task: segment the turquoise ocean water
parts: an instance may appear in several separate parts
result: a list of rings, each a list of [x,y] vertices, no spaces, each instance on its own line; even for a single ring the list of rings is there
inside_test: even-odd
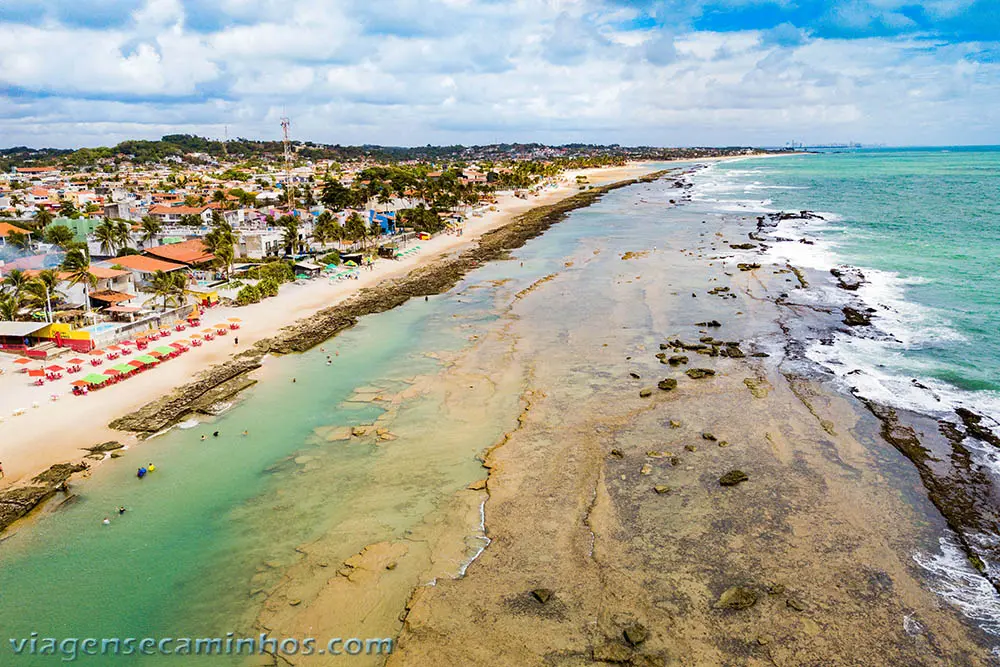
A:
[[[876,310],[877,333],[868,339],[838,334],[833,345],[813,345],[808,354],[863,394],[901,407],[942,414],[961,403],[1000,419],[1000,147],[957,147],[812,154],[748,160],[717,165],[699,174],[696,198],[727,212],[755,215],[761,212],[812,210],[820,213],[826,221],[787,221],[775,232],[778,236],[815,239],[815,244],[777,243],[770,253],[777,259],[824,271],[840,263],[860,267],[870,282],[857,294]],[[847,295],[829,288],[826,295],[834,301]]]

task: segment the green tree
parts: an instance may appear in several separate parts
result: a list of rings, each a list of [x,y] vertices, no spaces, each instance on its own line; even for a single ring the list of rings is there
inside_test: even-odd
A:
[[[72,285],[83,284],[85,302],[85,310],[90,314],[89,290],[97,285],[97,278],[90,271],[89,260],[83,251],[78,249],[72,249],[66,253],[62,266],[63,270],[68,273],[67,280]]]
[[[32,250],[32,246],[29,234],[16,231],[9,231],[6,237],[5,244],[17,250],[28,251]]]
[[[0,321],[16,321],[20,310],[20,305],[18,301],[10,295],[6,294],[0,293]]]
[[[131,225],[125,220],[120,219],[115,222],[115,234],[117,241],[117,247],[120,249],[128,248],[131,242]]]
[[[46,242],[65,249],[67,245],[73,241],[75,237],[74,232],[67,226],[59,224],[47,227],[44,232],[44,238]]]
[[[114,255],[119,245],[119,235],[115,224],[108,218],[104,218],[104,220],[94,228],[94,238],[99,243],[102,254],[110,256]]]
[[[207,250],[212,253],[223,268],[225,277],[229,277],[235,253],[236,234],[230,224],[217,212],[213,212],[213,229],[204,237],[203,242]]]
[[[20,303],[26,291],[31,279],[22,269],[13,269],[3,279],[1,285],[6,293],[13,297]]]
[[[157,298],[162,299],[162,310],[166,310],[168,305],[181,306],[185,300],[184,292],[187,282],[187,276],[181,271],[175,271],[168,273],[157,269],[150,280],[150,290],[154,296],[145,303],[155,302]]]
[[[36,212],[33,218],[34,221],[39,228],[44,228],[52,222],[54,218],[53,214],[48,210],[40,207]]]
[[[74,205],[71,201],[67,200],[61,201],[59,209],[61,214],[65,217],[74,218],[74,219],[79,217],[79,213]]]
[[[46,269],[39,272],[37,276],[29,282],[26,288],[31,305],[43,308],[46,314],[46,322],[53,322],[52,296],[64,296],[57,289],[60,279],[56,271],[50,269]]]
[[[365,240],[366,234],[366,228],[363,219],[359,213],[355,211],[350,214],[344,224],[344,236],[349,242],[354,243]]]
[[[141,220],[141,241],[145,247],[155,245],[155,241],[162,228],[162,223],[155,217],[147,215]]]
[[[297,219],[293,216],[289,215],[284,215],[277,221],[283,229],[283,246],[288,254],[293,255],[297,253],[300,248],[301,244],[299,237],[299,227]]]

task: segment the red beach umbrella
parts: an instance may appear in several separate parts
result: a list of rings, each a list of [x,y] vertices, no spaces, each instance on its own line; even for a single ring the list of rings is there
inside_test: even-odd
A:
[[[98,348],[95,348],[89,352],[90,355],[95,356],[100,356],[104,354],[104,351]]]
[[[78,365],[82,364],[86,361],[85,360],[80,358],[74,358],[67,360],[67,363],[74,365]]]
[[[81,387],[89,386],[89,383],[84,380],[78,380],[70,383],[72,386]]]
[[[114,376],[118,375],[122,372],[114,368],[109,368],[103,371],[104,375]]]
[[[56,365],[51,365],[47,367],[44,369],[51,372],[59,372],[65,370],[62,366]]]
[[[140,368],[146,365],[145,362],[140,361],[136,360],[132,360],[127,362],[128,364],[137,368]]]
[[[41,369],[32,369],[28,371],[28,375],[32,377],[45,377],[45,371]]]
[[[22,365],[31,363],[32,360],[27,358],[22,358],[15,359],[14,363],[17,364]]]

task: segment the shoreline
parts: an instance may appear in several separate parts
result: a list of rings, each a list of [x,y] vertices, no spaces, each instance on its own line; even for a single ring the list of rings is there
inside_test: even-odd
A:
[[[637,163],[622,167],[593,169],[563,174],[563,185],[528,201],[512,199],[476,230],[467,230],[465,238],[439,236],[424,245],[445,242],[403,264],[363,276],[358,285],[337,285],[332,290],[340,293],[331,306],[310,309],[300,318],[294,310],[276,335],[270,319],[256,330],[249,330],[246,320],[238,335],[251,344],[250,349],[234,353],[231,347],[223,353],[224,343],[201,348],[209,360],[207,364],[194,364],[190,353],[152,372],[129,381],[137,391],[144,380],[146,390],[123,396],[126,410],[113,407],[107,399],[121,384],[71,404],[75,409],[61,420],[38,420],[40,410],[0,425],[0,429],[21,428],[10,440],[24,439],[17,448],[2,451],[7,475],[0,483],[0,507],[12,509],[0,516],[0,532],[28,514],[52,494],[26,505],[21,501],[26,489],[34,488],[34,479],[64,463],[91,465],[99,456],[90,449],[100,442],[114,442],[126,449],[180,421],[202,397],[214,394],[216,400],[230,397],[250,385],[248,373],[260,368],[268,355],[301,352],[352,326],[358,317],[391,309],[416,296],[426,296],[444,291],[456,284],[466,272],[537,236],[573,209],[591,204],[607,192],[651,177],[655,170],[651,163]],[[109,412],[119,414],[111,419],[83,409],[100,398]],[[10,463],[28,448],[38,463],[19,467]],[[589,189],[580,191],[575,175],[584,174],[593,182]],[[281,296],[258,305],[281,309]],[[290,298],[295,299],[312,287],[314,293],[326,285],[308,285]],[[221,314],[246,313],[246,308],[227,309]],[[321,304],[329,301],[311,294]],[[50,451],[39,457],[39,449]],[[89,469],[76,474],[90,475]],[[60,440],[70,440],[59,447]],[[347,291],[335,288],[354,287]]]

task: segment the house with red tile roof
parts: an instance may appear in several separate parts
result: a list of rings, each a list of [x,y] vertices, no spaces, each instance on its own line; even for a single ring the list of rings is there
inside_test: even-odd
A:
[[[6,237],[12,232],[24,234],[29,234],[28,230],[26,230],[6,222],[0,222],[0,246],[6,245]]]
[[[143,255],[171,262],[191,266],[205,264],[214,260],[215,256],[206,250],[202,239],[196,238],[182,242],[152,247],[144,251]]]

